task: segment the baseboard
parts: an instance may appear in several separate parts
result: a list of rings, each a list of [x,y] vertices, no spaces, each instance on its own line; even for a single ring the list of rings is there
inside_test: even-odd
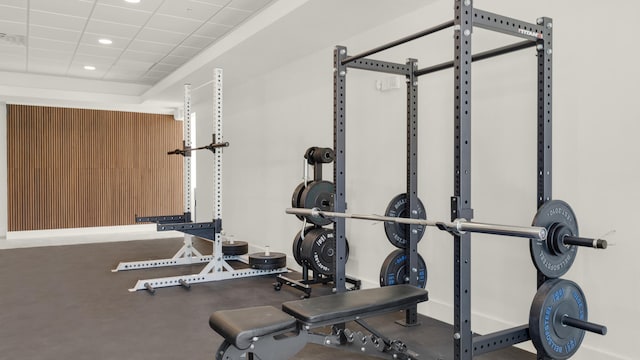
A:
[[[156,231],[156,224],[142,224],[138,225],[134,225],[61,229],[40,230],[32,231],[15,231],[7,233],[6,239],[0,239],[0,249],[32,247],[69,245],[108,242],[138,240],[147,240],[165,238],[184,237],[183,233],[174,231],[160,232]]]

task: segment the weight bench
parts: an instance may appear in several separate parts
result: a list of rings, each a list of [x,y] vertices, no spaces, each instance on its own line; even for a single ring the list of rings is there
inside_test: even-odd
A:
[[[240,309],[215,311],[209,320],[210,327],[226,339],[219,348],[216,356],[217,360],[245,360],[249,359],[272,360],[290,359],[308,343],[312,343],[389,359],[414,359],[419,355],[410,350],[400,341],[387,339],[366,324],[362,319],[412,307],[418,303],[428,300],[428,291],[405,284],[372,289],[359,290],[282,303],[282,311],[272,306],[262,306]],[[372,334],[366,335],[359,331],[352,331],[339,325],[354,320]],[[330,333],[311,332],[313,329],[332,325]]]

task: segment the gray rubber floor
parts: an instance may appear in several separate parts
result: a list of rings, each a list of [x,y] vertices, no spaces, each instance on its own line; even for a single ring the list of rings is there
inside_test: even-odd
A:
[[[272,305],[279,307],[282,302],[300,298],[300,292],[286,286],[279,292],[273,291],[273,277],[256,277],[193,285],[190,290],[175,287],[158,289],[154,296],[142,291],[131,293],[127,291],[138,279],[196,273],[202,266],[189,266],[128,271],[111,273],[117,262],[165,258],[171,256],[182,246],[182,239],[151,240],[50,247],[0,250],[0,359],[59,360],[84,359],[191,359],[212,359],[223,338],[209,328],[208,319],[212,311],[262,305]],[[432,319],[421,317],[422,326],[406,328],[394,324],[393,319],[404,319],[404,314],[399,312],[371,319],[369,323],[391,338],[401,339],[412,349],[421,354],[420,359],[452,359],[451,326]],[[309,344],[295,359],[366,359],[369,357]],[[535,359],[535,355],[516,349],[508,349],[477,357],[481,359],[509,360]],[[330,292],[328,286],[314,289],[313,296]],[[196,245],[205,251],[211,244],[203,242]]]

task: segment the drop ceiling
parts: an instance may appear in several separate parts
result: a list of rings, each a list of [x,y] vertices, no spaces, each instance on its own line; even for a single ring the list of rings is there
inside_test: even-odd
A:
[[[131,3],[120,0],[0,0],[0,33],[5,35],[0,37],[0,71],[9,71],[127,82],[152,85],[170,73],[268,5],[272,0],[143,0],[138,3]],[[100,38],[111,40],[112,44],[104,45],[99,43]],[[86,66],[96,70],[86,70]]]
[[[0,102],[87,108],[107,108],[134,111],[171,113],[182,103],[182,84],[189,82],[195,85],[210,80],[213,67],[224,67],[226,80],[230,72],[234,81],[263,72],[354,35],[435,1],[429,0],[143,0],[136,4],[121,0],[0,0]],[[100,44],[99,39],[110,39],[112,44]]]

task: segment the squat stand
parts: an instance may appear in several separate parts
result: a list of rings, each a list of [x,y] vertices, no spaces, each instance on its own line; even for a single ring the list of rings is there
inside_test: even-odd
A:
[[[128,291],[147,290],[153,293],[157,287],[182,286],[189,289],[190,284],[255,276],[276,274],[289,271],[286,267],[266,270],[249,268],[241,269],[234,269],[227,261],[238,261],[248,264],[248,257],[244,255],[224,255],[222,251],[222,147],[229,145],[224,141],[222,129],[222,86],[223,74],[222,69],[214,69],[214,120],[216,139],[221,146],[203,147],[212,151],[214,155],[214,218],[213,222],[194,223],[185,217],[182,223],[179,217],[170,222],[162,221],[157,221],[157,231],[178,231],[205,239],[213,242],[213,253],[209,256],[204,256],[193,247],[190,236],[185,237],[185,245],[170,259],[165,259],[124,263],[120,263],[114,271],[156,267],[203,263],[207,263],[199,273],[195,274],[140,280]],[[191,200],[190,173],[190,134],[191,102],[190,85],[185,85],[185,138],[184,149],[185,169],[184,196],[186,213],[190,214]]]

